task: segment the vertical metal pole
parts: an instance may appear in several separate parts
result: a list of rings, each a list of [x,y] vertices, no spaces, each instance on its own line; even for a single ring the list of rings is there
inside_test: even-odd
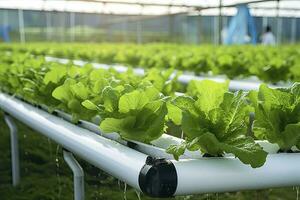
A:
[[[7,114],[5,114],[4,119],[10,130],[10,134],[11,150],[11,154],[12,172],[12,184],[13,186],[17,186],[20,182],[20,173],[19,158],[18,139],[17,131],[18,133],[17,127],[12,118]]]
[[[122,24],[122,28],[123,42],[128,42],[128,21],[127,17],[128,16],[124,17],[124,20]]]
[[[277,23],[277,39],[278,37],[277,42],[279,45],[282,41],[282,18],[278,17],[277,20],[278,20]]]
[[[218,24],[218,44],[221,44],[222,42],[222,38],[221,34],[222,30],[222,0],[219,0],[219,9]]]
[[[264,16],[262,18],[262,27],[263,25],[262,30],[264,31],[265,28],[268,24],[268,18]]]
[[[46,29],[47,33],[46,31],[46,36],[47,40],[50,40],[51,38],[51,14],[49,10],[47,13],[46,11]]]
[[[19,9],[18,12],[19,25],[20,41],[21,43],[25,43],[25,36],[24,23],[24,19],[23,10]]]
[[[291,41],[289,42],[294,43],[296,42],[296,25],[297,27],[296,20],[298,18],[294,18],[292,19],[291,30]]]
[[[8,11],[6,10],[2,11],[4,12],[3,15],[4,15],[3,18],[3,25],[7,26],[8,24]]]
[[[183,14],[182,17],[184,21],[183,23],[182,32],[183,42],[188,43],[190,42],[189,38],[190,39],[187,35],[189,32],[189,27],[188,18],[187,14]]]
[[[68,150],[63,150],[63,155],[64,159],[68,165],[71,169],[73,173],[74,189],[74,200],[84,200],[85,193],[84,190],[84,173],[82,168],[75,158],[74,157],[72,153],[67,151]]]
[[[71,41],[73,41],[75,40],[75,13],[74,12],[70,12],[70,23],[71,35],[71,39],[70,37]]]
[[[219,40],[218,35],[219,37],[219,29],[218,31],[219,24],[218,24],[219,22],[218,17],[214,16],[213,16],[213,23],[214,21],[213,26],[213,33],[214,31],[213,38],[213,42],[215,45],[218,44]]]
[[[168,40],[166,41],[170,42],[174,41],[173,38],[173,27],[174,29],[173,24],[173,15],[171,15],[171,6],[169,6],[168,9],[168,13],[169,15],[167,16],[168,20]]]
[[[142,30],[141,25],[141,19],[138,19],[136,23],[137,23],[137,43],[140,44],[142,43],[142,39],[141,32],[142,31],[141,28]]]
[[[61,36],[59,37],[61,37],[61,41],[64,42],[65,40],[65,27],[66,29],[65,25],[66,26],[65,22],[66,18],[66,13],[65,12],[61,12],[62,17],[60,30],[61,32],[60,31]]]
[[[197,43],[200,44],[201,44],[202,37],[201,39],[202,36],[201,31],[201,26],[200,17],[201,17],[199,13],[198,14],[196,20],[197,18]]]
[[[142,26],[141,21],[142,20],[143,8],[144,8],[143,5],[140,5],[141,9],[140,7],[140,19],[137,19],[136,25],[137,27],[136,26],[137,36],[136,34],[137,39],[137,43],[140,44],[142,43],[142,32],[141,34],[142,30]]]
[[[277,25],[277,35],[276,33],[277,39],[277,44],[280,44],[281,40],[281,34],[282,30],[281,25],[282,27],[282,21],[280,17],[279,16],[279,10],[280,4],[280,0],[277,0],[276,11],[277,15],[276,13],[277,17],[276,15]]]

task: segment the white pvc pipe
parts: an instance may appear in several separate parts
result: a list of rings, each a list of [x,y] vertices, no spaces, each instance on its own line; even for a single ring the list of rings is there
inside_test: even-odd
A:
[[[237,158],[204,158],[192,160],[180,160],[179,162],[173,161],[177,172],[178,184],[175,195],[186,195],[204,193],[210,193],[235,191],[268,188],[279,187],[300,186],[300,153],[281,153],[279,154],[274,154],[268,155],[266,163],[262,167],[253,169],[249,166],[242,163]]]
[[[262,82],[258,81],[240,80],[230,80],[229,85],[229,89],[234,91],[241,90],[247,91],[254,90],[258,90]],[[221,77],[215,76],[217,77],[207,76],[197,76],[189,74],[183,74],[179,76],[178,75],[178,80],[180,83],[187,84],[192,80],[212,80],[218,82],[226,82],[228,79],[225,77]],[[98,63],[90,63],[97,69],[101,68],[104,69],[114,68],[117,72],[122,73],[126,72],[128,69],[128,67],[122,65],[116,64],[111,65]],[[70,59],[61,58],[57,58],[49,56],[45,56],[46,61],[50,61],[59,62],[64,64],[69,63]],[[145,70],[141,68],[133,68],[134,73],[141,76],[145,74]],[[80,60],[73,60],[74,65],[82,66],[90,62],[88,62]],[[285,87],[290,85],[282,85],[278,86],[272,85],[268,85],[273,88],[284,87]],[[171,75],[171,78],[176,76],[175,72],[174,74]]]
[[[75,158],[72,153],[65,150],[63,150],[63,155],[64,159],[68,165],[71,169],[73,173],[73,177],[74,193],[74,200],[83,200],[85,199],[84,184],[84,173],[82,168]]]
[[[165,151],[170,145],[179,145],[186,140],[167,134],[163,134],[161,137],[155,140],[151,141],[151,144],[147,144],[136,141],[131,140],[129,141],[135,144],[134,149],[146,154],[154,157],[159,158],[173,159],[173,156]],[[96,133],[104,137],[118,142],[124,145],[128,145],[127,141],[123,140],[118,133],[102,133],[100,130],[98,125],[88,121],[80,120],[79,126],[86,129]],[[259,144],[264,150],[270,154],[277,153],[280,148],[277,144],[272,144],[265,140],[256,140],[255,142]],[[203,154],[198,151],[192,151],[186,150],[183,155],[179,157],[180,159],[191,158],[202,158]],[[60,118],[61,117],[70,122],[72,121],[72,116],[59,110],[55,110]],[[297,148],[293,146],[292,150],[297,150]],[[44,108],[45,110],[49,110],[45,107]]]
[[[244,164],[236,158],[226,155],[226,157],[216,158],[182,159],[178,161],[172,161],[176,170],[176,178],[177,187],[174,195],[185,195],[214,192],[226,192],[231,191],[280,187],[295,186],[300,185],[300,153],[280,153],[278,154],[269,154],[265,163],[262,167],[253,169],[249,166]],[[69,123],[42,110],[14,98],[6,94],[0,93],[0,108],[39,132],[60,144],[67,149],[95,166],[100,168],[115,177],[126,182],[137,190],[141,190],[139,182],[139,177],[141,170],[145,165],[148,156],[113,141],[104,138],[92,132]],[[155,181],[151,183],[150,187],[156,187]],[[158,178],[163,178],[163,174],[157,174]],[[270,146],[273,152],[275,147]]]
[[[19,154],[18,135],[18,130],[17,126],[14,122],[14,121],[9,115],[5,114],[4,119],[10,130],[10,136],[11,154],[12,173],[12,185],[15,186],[19,185],[20,181],[20,173]]]
[[[53,140],[68,150],[72,152],[88,162],[112,175],[113,176],[127,183],[138,190],[140,190],[138,179],[141,168],[143,167],[147,158],[147,155],[143,154],[116,142],[102,137],[92,132],[72,124],[62,119],[14,98],[6,94],[0,93],[0,108],[25,124],[49,138]]]
[[[104,137],[118,142],[123,145],[128,146],[129,146],[128,142],[132,142],[132,148],[138,151],[156,158],[164,158],[171,159],[174,157],[170,154],[166,153],[165,149],[160,147],[151,145],[136,141],[130,140],[123,140],[118,133],[105,133],[101,132],[99,126],[91,122],[80,120],[78,126],[79,126],[86,129],[98,134]],[[56,113],[57,111],[58,116],[70,122],[72,121],[72,117],[68,114],[57,110]],[[184,155],[180,158],[192,158],[187,156],[186,156]],[[47,111],[47,108],[43,108],[46,109]]]

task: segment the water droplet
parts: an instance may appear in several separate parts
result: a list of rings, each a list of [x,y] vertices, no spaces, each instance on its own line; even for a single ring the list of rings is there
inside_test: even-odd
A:
[[[181,139],[183,139],[184,135],[183,130],[181,133]]]
[[[57,145],[56,152],[55,160],[56,168],[56,175],[58,183],[57,185],[58,187],[58,192],[57,196],[58,194],[58,199],[60,199],[62,191],[61,176],[60,178],[59,169],[60,165],[59,164],[58,151],[59,153],[59,145]]]
[[[136,190],[135,191],[135,192],[138,198],[138,200],[141,200],[140,192]]]
[[[121,182],[122,181],[118,180],[118,186],[120,190],[121,188]]]
[[[126,197],[127,189],[127,185],[128,184],[124,183],[124,189],[123,196],[124,198],[122,199],[127,200],[127,195]]]
[[[50,158],[53,159],[52,149],[51,140],[48,138],[47,137],[48,146],[50,154]]]

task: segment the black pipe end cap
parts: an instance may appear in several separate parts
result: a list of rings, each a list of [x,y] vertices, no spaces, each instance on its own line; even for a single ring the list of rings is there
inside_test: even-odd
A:
[[[139,184],[142,191],[142,192],[151,197],[157,197],[162,198],[173,197],[175,192],[176,191],[178,182],[176,169],[174,165],[171,161],[164,159],[160,159],[154,158],[149,156],[146,161],[146,162],[139,175]]]

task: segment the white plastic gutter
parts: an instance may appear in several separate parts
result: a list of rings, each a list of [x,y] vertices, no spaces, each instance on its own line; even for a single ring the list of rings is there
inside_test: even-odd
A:
[[[173,162],[177,171],[178,183],[175,195],[185,195],[199,193],[222,192],[246,190],[279,187],[300,186],[300,153],[281,153],[279,154],[274,154],[268,155],[266,163],[262,167],[254,169],[241,163],[238,159],[232,158],[203,158],[195,160],[184,160],[177,162]]]
[[[8,95],[0,93],[0,108],[22,122],[49,138],[55,141],[69,151],[77,155],[88,162],[137,189],[150,196],[157,197],[167,197],[179,195],[187,195],[212,192],[223,192],[243,190],[293,186],[300,185],[300,153],[275,153],[276,149],[273,145],[265,146],[275,152],[268,155],[266,162],[262,167],[254,169],[230,155],[224,157],[216,158],[180,159],[179,161],[169,160],[164,158],[158,159],[139,152],[114,141],[102,137],[93,132],[70,123],[56,116],[50,114],[45,111]],[[160,146],[166,145],[161,140]],[[180,142],[181,138],[173,141]]]
[[[104,133],[100,130],[98,125],[92,122],[86,121],[81,119],[77,125],[100,135],[104,137],[118,142],[124,145],[151,156],[156,158],[160,158],[173,159],[173,155],[166,153],[166,149],[171,145],[178,145],[185,141],[177,137],[171,136],[173,135],[164,134],[159,138],[151,142],[151,144],[147,144],[140,142],[131,140],[129,141],[123,140],[118,133]],[[272,144],[265,140],[255,140],[264,150],[270,154],[273,154],[278,152],[280,148],[277,144]],[[183,155],[178,158],[182,159],[193,158],[193,159],[198,158],[202,158],[202,154],[198,151],[192,151],[186,150]],[[72,116],[64,112],[57,110],[54,112],[60,117],[70,122],[72,121]],[[295,147],[293,147],[292,150],[299,150]],[[48,110],[47,107],[43,107],[44,110]]]
[[[56,142],[69,151],[72,152],[88,162],[112,175],[113,176],[127,183],[131,186],[139,190],[140,190],[139,181],[138,183],[140,171],[143,167],[148,156],[125,146],[119,143],[102,137],[88,130],[81,128],[62,119],[30,105],[8,95],[0,93],[0,108],[12,116],[40,133]]]
[[[81,66],[82,66],[88,63],[92,64],[96,69],[108,69],[112,68],[116,70],[117,72],[122,73],[126,72],[129,68],[123,65],[118,64],[114,64],[112,65],[97,63],[92,62],[88,62],[81,60],[74,60],[62,58],[58,58],[49,56],[45,56],[46,61],[50,61],[57,62],[65,64],[71,61],[76,65]],[[229,85],[229,89],[234,91],[241,90],[247,91],[252,90],[258,90],[260,85],[262,82],[258,81],[240,80],[230,80]],[[178,81],[183,84],[187,84],[192,80],[212,80],[218,82],[224,82],[228,80],[229,79],[225,77],[215,76],[216,77],[210,76],[199,76],[188,74],[183,74],[178,76]],[[134,73],[141,76],[145,74],[145,70],[143,68],[135,67],[136,68],[132,68]],[[284,87],[290,86],[288,85],[268,85],[273,88]],[[176,75],[174,72],[171,77],[175,77]]]
[[[108,139],[113,140],[121,144],[129,147],[133,149],[138,151],[156,158],[162,158],[171,159],[174,157],[166,152],[165,149],[158,146],[154,146],[150,144],[146,144],[141,142],[135,141],[127,141],[122,139],[118,133],[105,133],[101,132],[99,126],[93,123],[88,121],[80,120],[78,124],[78,126],[84,128],[104,137]],[[72,121],[72,117],[68,114],[61,111],[56,110],[57,115],[70,122]],[[181,156],[181,158],[191,158],[188,154],[186,155]]]

